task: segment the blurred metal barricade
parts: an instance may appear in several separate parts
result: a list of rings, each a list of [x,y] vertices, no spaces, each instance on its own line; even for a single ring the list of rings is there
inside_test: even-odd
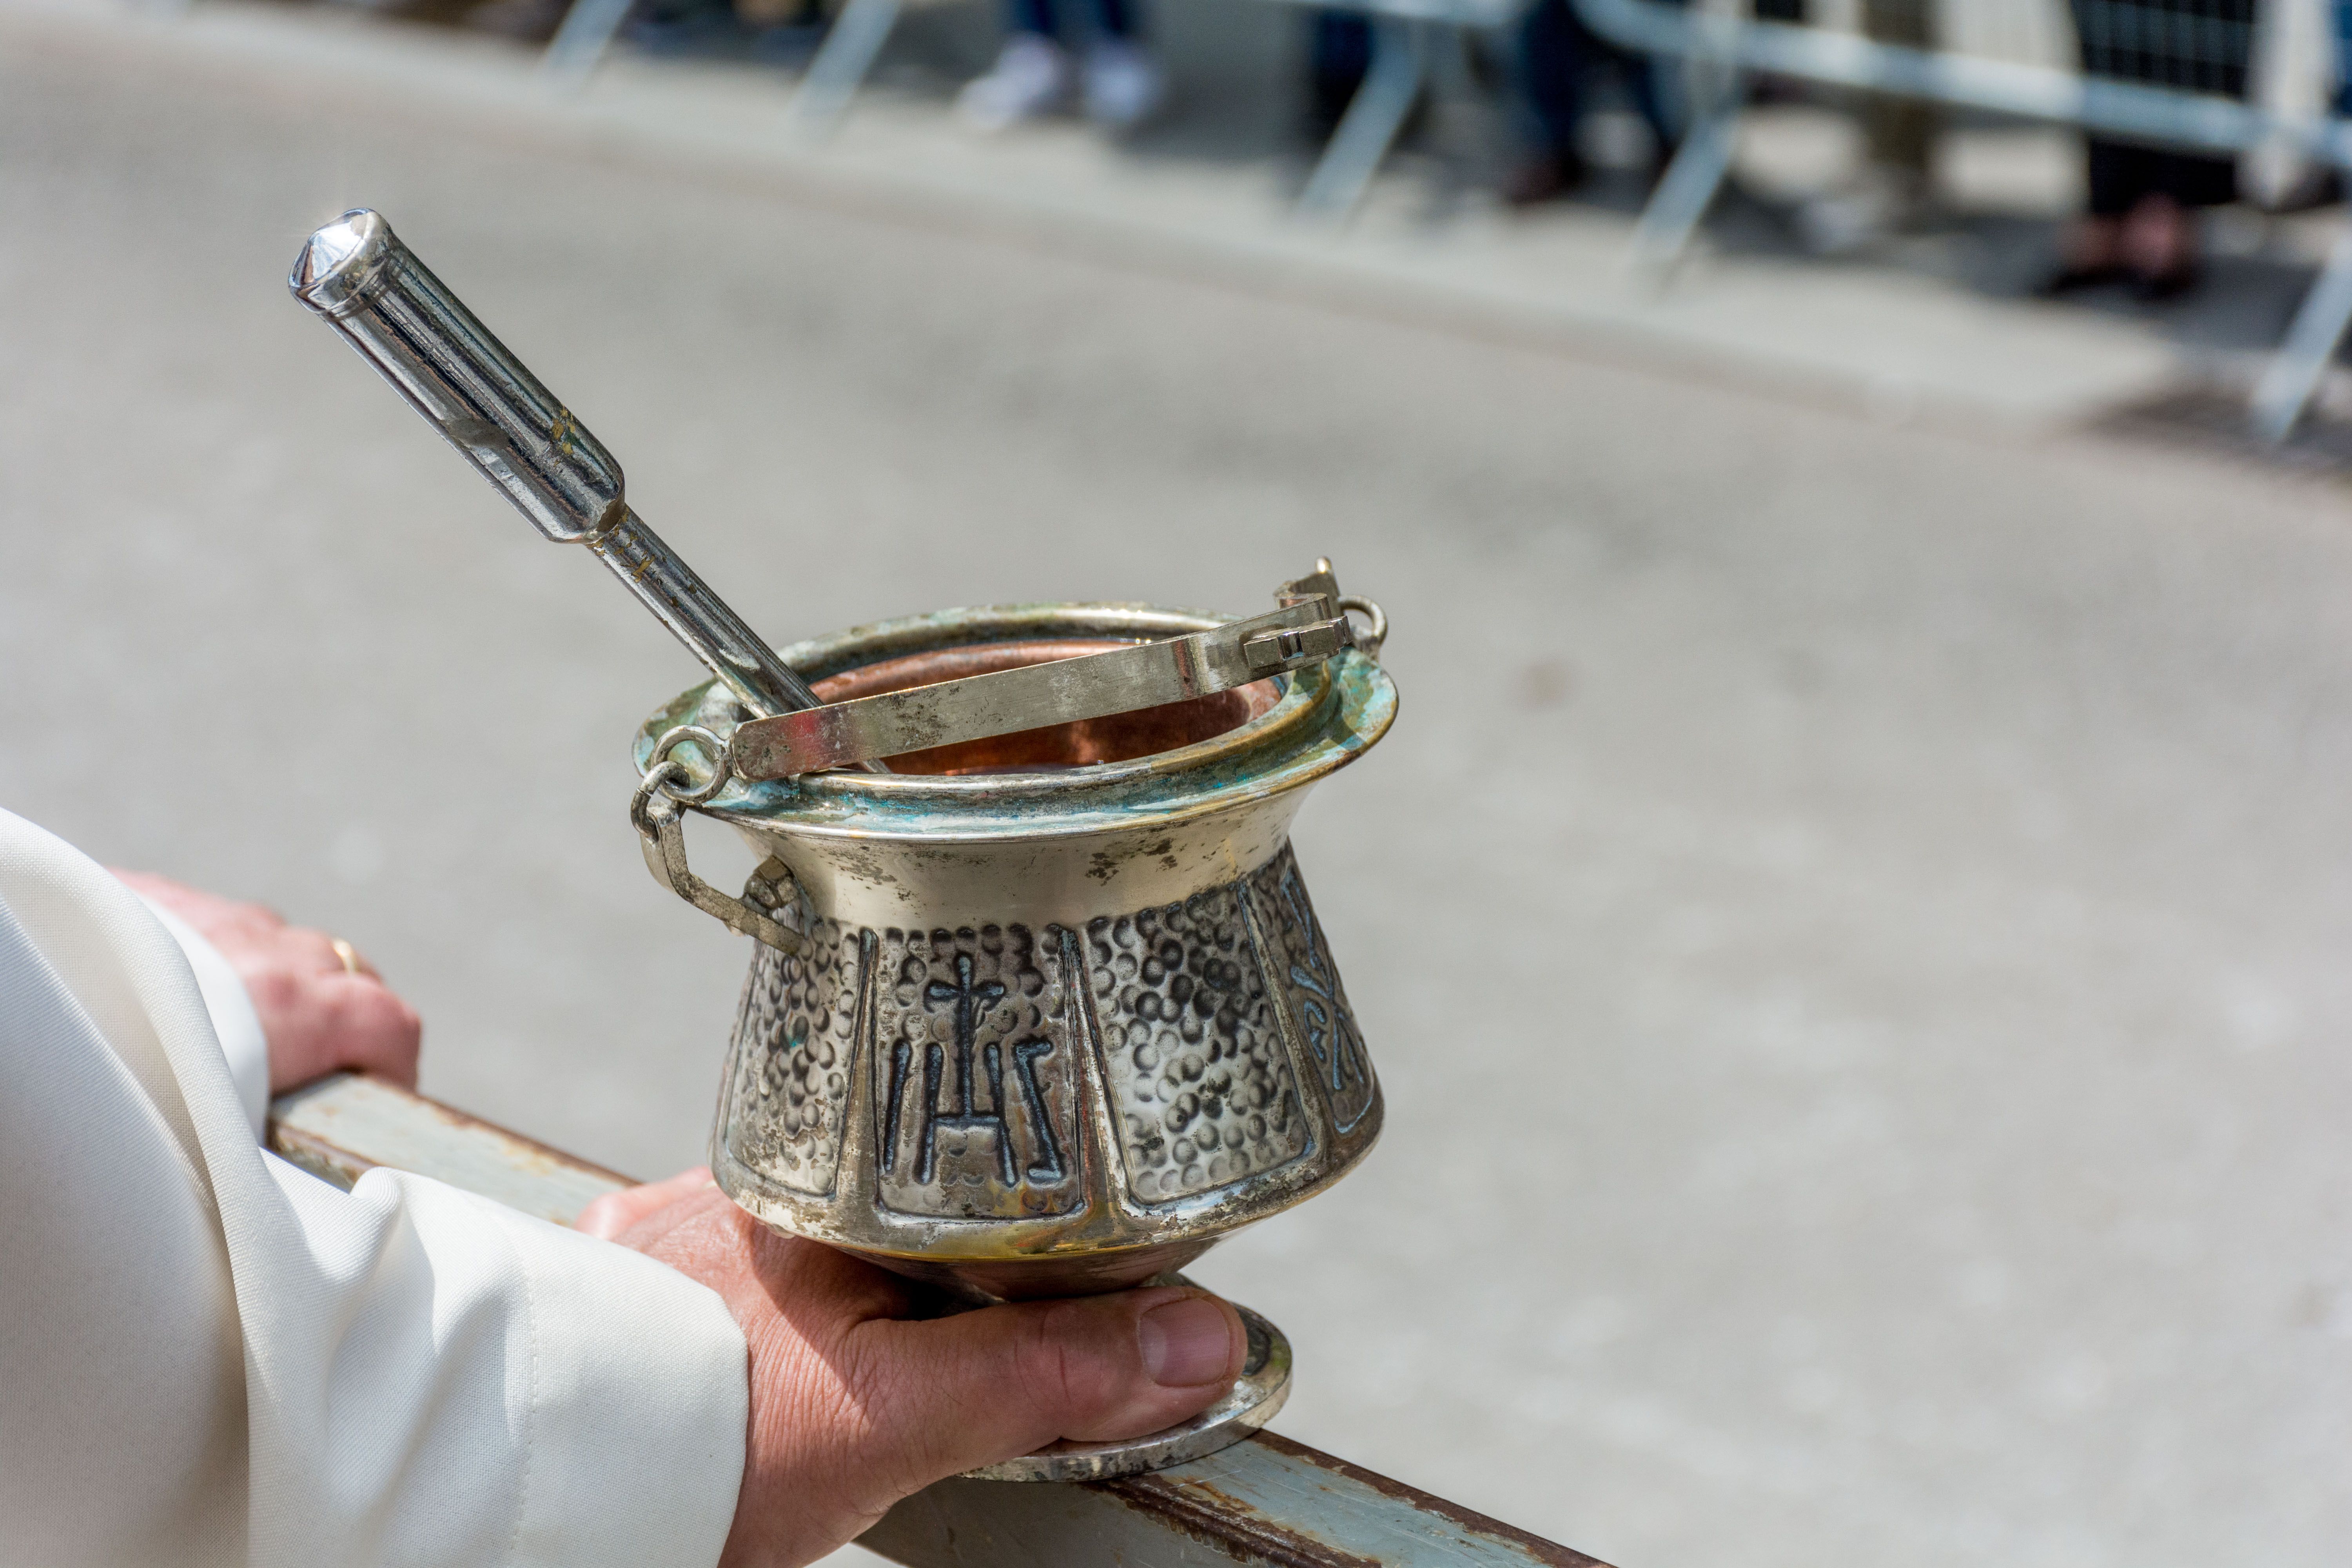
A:
[[[1372,25],[1370,68],[1326,145],[1297,203],[1302,217],[1341,220],[1357,207],[1449,43],[1458,48],[1463,30],[1504,27],[1516,19],[1524,0],[1287,0],[1293,4],[1362,14]],[[798,133],[820,141],[835,130],[909,0],[845,0],[793,96],[787,115]],[[541,74],[559,89],[576,89],[593,73],[628,18],[635,0],[574,0],[541,58]]]
[[[1465,31],[1505,27],[1517,18],[1524,0],[1291,0],[1297,4],[1364,16],[1371,26],[1370,68],[1326,144],[1298,199],[1296,211],[1304,218],[1330,222],[1342,220],[1357,207],[1394,143],[1444,47],[1459,58]]]
[[[2262,37],[2288,0],[1965,0],[1938,6],[1939,36],[1932,45],[1896,44],[1863,36],[1861,4],[1811,5],[1801,20],[1759,20],[1749,0],[1706,0],[1690,10],[1654,0],[1570,0],[1588,27],[1622,47],[1684,61],[1693,113],[1689,131],[1643,213],[1633,243],[1637,265],[1664,270],[1680,258],[1730,170],[1749,75],[1763,73],[1866,92],[2079,127],[2097,136],[2221,155],[2283,151],[2352,172],[2352,124],[2315,107],[2303,110],[2248,101]],[[2253,394],[2252,415],[2256,434],[2268,442],[2283,441],[2304,413],[2352,318],[2352,222],[2347,223]]]
[[[835,130],[888,38],[908,0],[846,0],[830,25],[794,92],[786,113],[795,132],[812,140],[822,140]],[[573,0],[541,59],[541,75],[561,89],[577,89],[596,70],[631,13],[635,0]]]
[[[633,6],[633,0],[573,0],[540,59],[541,76],[561,88],[578,89],[602,62]]]

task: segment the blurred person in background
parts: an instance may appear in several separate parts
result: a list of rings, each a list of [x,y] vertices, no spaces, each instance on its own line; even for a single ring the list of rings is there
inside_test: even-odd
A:
[[[1932,106],[1897,94],[1868,94],[1857,110],[1865,147],[1865,164],[1843,188],[1803,203],[1795,216],[1801,236],[1809,247],[1821,255],[1849,252],[1917,222],[1928,207],[1933,181],[1932,159],[1939,119]],[[1862,0],[1862,30],[1873,42],[1924,50],[1934,47],[1933,10],[1937,0]]]
[[[2333,47],[2334,89],[2329,100],[2330,112],[2338,119],[2352,119],[2352,0],[2333,0],[2329,7]]]
[[[1616,77],[1654,140],[1652,175],[1662,170],[1680,139],[1678,63],[1623,49],[1591,31],[1568,0],[1536,0],[1517,31],[1516,86],[1528,131],[1528,150],[1506,180],[1504,196],[1512,205],[1528,205],[1568,195],[1583,185],[1592,172],[1580,145],[1583,125],[1594,108],[1594,88],[1606,77]],[[1321,7],[1310,13],[1308,48],[1308,101],[1304,128],[1311,141],[1327,141],[1336,129],[1370,70],[1374,42],[1372,22],[1360,12]],[[1418,100],[1402,134],[1408,136],[1427,106]]]
[[[1507,199],[1523,205],[1570,194],[1583,183],[1590,174],[1579,142],[1593,78],[1605,72],[1618,75],[1655,142],[1654,178],[1677,147],[1683,119],[1676,62],[1637,55],[1601,38],[1584,25],[1569,0],[1538,0],[1523,19],[1519,37],[1522,83],[1535,129],[1534,147],[1507,185]],[[1917,220],[1929,197],[1937,117],[1932,106],[1895,95],[1874,94],[1858,110],[1866,146],[1863,170],[1840,188],[1804,203],[1795,219],[1808,246],[1825,254],[1851,250]],[[1874,42],[1922,49],[1933,47],[1932,0],[1862,0],[1862,30]],[[1802,26],[1808,18],[1804,0],[1755,0],[1757,20]]]
[[[635,47],[652,55],[752,58],[765,64],[796,69],[804,67],[824,42],[828,25],[824,0],[636,0],[625,24],[625,37]],[[464,13],[464,25],[472,29],[541,43],[550,41],[572,7],[572,0],[486,0]]]
[[[1323,142],[1333,134],[1370,70],[1374,39],[1370,19],[1360,12],[1318,7],[1308,13],[1307,70],[1307,101],[1303,129],[1309,142]],[[1423,106],[1418,99],[1412,115],[1417,117]]]
[[[1519,81],[1532,131],[1530,150],[1507,180],[1503,195],[1513,206],[1525,206],[1567,195],[1583,184],[1591,173],[1580,143],[1595,78],[1607,74],[1618,77],[1654,140],[1653,176],[1669,161],[1680,138],[1677,62],[1628,51],[1591,31],[1568,0],[1538,0],[1522,19],[1518,32]]]
[[[1055,0],[1010,0],[1007,37],[991,71],[965,85],[956,102],[961,116],[976,129],[992,132],[1066,110],[1076,96],[1088,120],[1112,132],[1129,132],[1147,121],[1165,100],[1165,75],[1139,41],[1132,0],[1093,0],[1093,27],[1081,62],[1059,40]]]
[[[2063,237],[2061,263],[2039,290],[2048,298],[2112,282],[2129,282],[2141,299],[2158,302],[2194,288],[2201,272],[2198,209],[2232,203],[2237,197],[2237,160],[2093,136],[2086,138],[2087,211]],[[2084,74],[2240,100],[2247,95],[2255,20],[2255,0],[2071,0]]]
[[[2335,47],[2336,88],[2332,101],[2333,113],[2339,118],[2352,118],[2352,0],[2336,0],[2332,8]]]

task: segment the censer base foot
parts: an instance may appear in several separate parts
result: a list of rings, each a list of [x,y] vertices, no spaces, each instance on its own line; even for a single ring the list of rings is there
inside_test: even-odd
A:
[[[1237,1304],[1249,1341],[1244,1373],[1222,1398],[1191,1420],[1158,1432],[1119,1441],[1093,1443],[1063,1440],[1030,1455],[964,1472],[965,1479],[1017,1481],[1097,1481],[1164,1468],[1213,1454],[1251,1435],[1270,1421],[1286,1401],[1291,1383],[1292,1353],[1288,1340],[1269,1321]],[[1180,1278],[1167,1282],[1192,1283]]]

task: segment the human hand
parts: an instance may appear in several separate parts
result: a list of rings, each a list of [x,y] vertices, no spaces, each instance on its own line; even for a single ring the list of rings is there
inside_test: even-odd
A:
[[[237,973],[259,1018],[268,1045],[273,1096],[337,1070],[365,1071],[413,1089],[416,1081],[422,1025],[414,1008],[386,987],[373,967],[356,957],[348,968],[333,940],[320,931],[290,925],[265,906],[226,900],[150,873],[116,869],[113,874],[133,889],[168,909],[209,942]]]
[[[575,1226],[666,1262],[719,1292],[735,1316],[749,1345],[751,1408],[743,1483],[720,1568],[800,1568],[863,1533],[896,1501],[937,1479],[1033,1451],[1061,1437],[1097,1441],[1144,1435],[1195,1415],[1240,1375],[1247,1341],[1234,1309],[1198,1289],[1160,1287],[1078,1299],[1009,1304],[917,1321],[910,1283],[825,1245],[771,1232],[717,1191],[705,1169],[598,1199]]]

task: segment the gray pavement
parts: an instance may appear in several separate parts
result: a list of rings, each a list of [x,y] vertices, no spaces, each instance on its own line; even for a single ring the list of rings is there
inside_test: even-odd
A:
[[[755,178],[644,142],[447,113],[271,60],[176,49],[132,30],[0,25],[0,800],[108,859],[260,898],[357,942],[427,1015],[427,1089],[617,1167],[657,1174],[698,1158],[745,946],[651,885],[624,820],[630,730],[696,670],[584,558],[544,546],[282,291],[300,237],[351,201],[375,204],[623,458],[640,509],[776,637],[943,604],[1074,596],[1245,606],[1318,552],[1390,608],[1404,715],[1390,742],[1308,806],[1297,842],[1390,1095],[1384,1145],[1349,1183],[1212,1255],[1201,1275],[1284,1323],[1302,1359],[1285,1431],[1633,1568],[2335,1563],[2352,1532],[2352,1206],[2345,1202],[2352,1027],[2352,508],[2341,489],[2196,455],[1985,419],[1885,419],[1668,353],[1368,307],[1343,268],[1136,260],[1011,209]]]

